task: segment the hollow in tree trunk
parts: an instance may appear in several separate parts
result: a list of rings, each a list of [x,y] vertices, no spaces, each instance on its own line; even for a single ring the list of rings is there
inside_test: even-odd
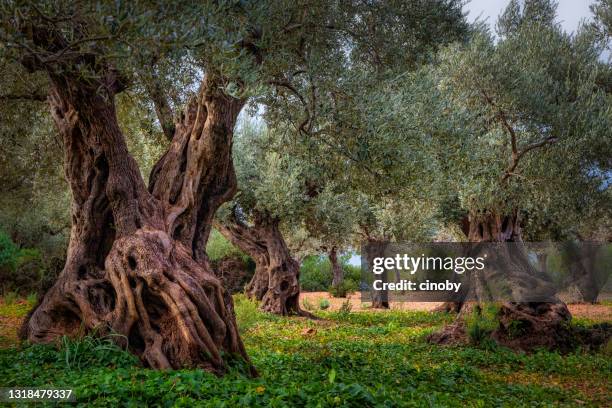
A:
[[[254,259],[256,266],[255,274],[245,289],[247,296],[261,302],[261,309],[267,312],[282,315],[298,314],[303,315],[308,314],[299,307],[299,265],[291,255],[279,227],[280,221],[266,213],[258,211],[254,212],[253,225],[248,225],[239,218],[234,208],[232,215],[222,222],[216,222],[215,227],[232,243]]]
[[[499,313],[499,325],[491,336],[499,343],[515,349],[532,350],[538,347],[566,350],[572,347],[572,341],[568,326],[571,315],[566,305],[557,298],[553,287],[538,276],[538,272],[530,263],[522,244],[520,222],[517,211],[510,215],[500,215],[493,212],[471,212],[469,219],[468,241],[475,243],[515,243],[511,245],[500,245],[497,250],[488,255],[495,257],[495,261],[507,265],[503,278],[511,283],[511,287],[516,290],[519,298],[523,295],[522,290],[538,291],[538,297],[547,301],[529,302],[505,302],[501,305]],[[463,321],[466,315],[474,310],[471,303],[463,302],[456,322],[430,337],[430,341],[438,343],[453,343],[466,336]],[[471,275],[471,289],[477,288],[476,298],[479,303],[490,299],[482,299],[478,289],[480,283],[490,279],[500,277]],[[474,282],[478,278],[482,282]]]
[[[248,359],[236,326],[232,299],[211,271],[203,251],[215,210],[235,192],[235,180],[231,158],[231,144],[233,127],[244,101],[225,96],[220,90],[220,79],[209,74],[204,78],[197,96],[188,106],[181,122],[177,124],[171,146],[156,167],[148,191],[135,161],[130,155],[116,118],[114,95],[123,88],[118,73],[103,63],[92,63],[84,74],[78,59],[62,62],[61,68],[42,65],[29,68],[46,70],[51,82],[50,109],[63,140],[65,157],[65,173],[72,192],[72,225],[66,263],[57,281],[25,321],[21,331],[22,337],[37,343],[50,342],[60,336],[92,332],[120,334],[112,338],[141,358],[144,363],[153,368],[199,367],[221,374],[227,369],[222,354],[229,354]],[[58,32],[47,30],[41,25],[33,35],[39,46],[63,49],[67,44]]]

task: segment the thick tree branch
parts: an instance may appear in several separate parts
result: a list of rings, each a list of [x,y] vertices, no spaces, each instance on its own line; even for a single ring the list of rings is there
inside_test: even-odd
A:
[[[511,165],[506,170],[504,176],[502,177],[502,181],[506,180],[512,176],[516,176],[520,175],[514,172],[518,165],[520,160],[524,155],[530,151],[556,142],[557,138],[553,136],[550,136],[540,141],[527,146],[517,153],[516,157],[513,156],[513,160]]]
[[[497,116],[501,123],[508,133],[510,137],[512,154],[511,155],[511,164],[505,171],[502,177],[502,182],[506,181],[509,177],[516,175],[515,171],[518,166],[520,160],[524,155],[530,151],[544,146],[556,142],[557,138],[553,136],[549,136],[542,140],[529,145],[519,150],[516,132],[508,120],[506,112],[500,108],[486,92],[484,89],[480,89],[482,94],[487,103],[497,111]]]
[[[506,129],[510,136],[511,139],[512,157],[514,161],[518,155],[517,144],[517,139],[516,134],[513,128],[510,124],[507,118],[505,113],[482,88],[481,92],[484,98],[493,108],[497,110],[497,115],[501,122],[504,128]]]
[[[310,109],[308,104],[305,99],[299,92],[290,82],[285,80],[280,81],[276,80],[274,81],[270,81],[270,84],[278,87],[282,87],[287,89],[299,99],[301,103],[304,107],[304,111],[305,115],[303,120],[298,127],[300,132],[307,132],[306,127],[311,121],[313,116]]]

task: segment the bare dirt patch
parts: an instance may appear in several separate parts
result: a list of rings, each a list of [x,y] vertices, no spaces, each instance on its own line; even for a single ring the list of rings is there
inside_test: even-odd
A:
[[[585,318],[600,322],[606,321],[611,322],[612,320],[612,306],[608,305],[596,304],[569,304],[568,307],[573,317],[578,317]]]
[[[362,303],[360,292],[355,292],[350,294],[345,298],[334,298],[327,292],[302,292],[300,295],[300,304],[304,307],[304,301],[310,303],[315,309],[319,309],[320,302],[325,299],[330,303],[330,307],[326,310],[336,311],[340,309],[343,303],[348,301],[352,307],[352,311],[376,311],[374,312],[384,311],[384,309],[371,309],[370,304],[366,302]],[[442,303],[437,302],[390,302],[390,310],[397,310],[426,311],[431,311]]]

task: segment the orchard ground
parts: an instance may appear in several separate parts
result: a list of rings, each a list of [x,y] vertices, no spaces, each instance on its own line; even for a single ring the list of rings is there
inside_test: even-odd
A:
[[[368,302],[361,302],[361,296],[359,292],[352,293],[345,298],[337,298],[332,296],[327,292],[302,292],[300,296],[302,308],[305,304],[310,305],[315,309],[320,309],[320,302],[326,299],[329,303],[329,307],[325,310],[332,311],[339,311],[347,301],[351,306],[351,311],[358,312],[385,312],[388,310],[382,309],[372,309]],[[608,300],[599,304],[569,304],[568,307],[574,318],[579,320],[586,319],[595,322],[612,322],[612,301]],[[407,311],[432,311],[442,304],[437,302],[390,302],[390,310]]]
[[[233,363],[228,374],[220,378],[199,370],[156,371],[143,368],[133,356],[117,347],[107,338],[64,339],[56,345],[30,346],[17,342],[16,331],[31,305],[27,300],[0,303],[0,386],[49,386],[74,388],[79,404],[90,406],[211,406],[220,407],[253,406],[291,407],[296,406],[461,406],[478,407],[501,406],[612,406],[612,351],[610,345],[599,351],[578,350],[565,356],[543,350],[530,354],[516,353],[487,342],[479,345],[444,347],[429,344],[424,340],[428,334],[452,320],[453,316],[430,311],[436,303],[392,304],[389,311],[375,311],[360,303],[359,295],[354,293],[349,300],[332,298],[325,292],[303,293],[301,304],[309,307],[320,319],[316,320],[294,317],[285,318],[258,312],[256,304],[239,295],[235,297],[238,323],[249,354],[260,374],[258,378],[248,378],[240,361]],[[585,326],[612,321],[612,302],[596,305],[570,305],[575,324]]]

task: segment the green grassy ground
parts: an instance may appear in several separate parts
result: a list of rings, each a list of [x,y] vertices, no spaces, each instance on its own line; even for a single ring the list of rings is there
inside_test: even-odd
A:
[[[423,336],[450,320],[449,316],[424,312],[316,312],[323,319],[315,321],[301,318],[282,318],[261,314],[251,302],[237,298],[237,310],[239,323],[249,354],[260,373],[260,378],[250,379],[243,374],[244,367],[236,362],[230,373],[221,379],[199,370],[155,371],[142,368],[132,356],[116,348],[109,340],[88,338],[78,341],[65,340],[58,346],[25,346],[7,345],[13,339],[5,333],[5,342],[0,345],[0,386],[49,386],[74,388],[79,402],[91,406],[212,406],[216,407],[261,406],[279,407],[308,406],[353,407],[370,406],[403,407],[459,406],[463,407],[586,406],[612,406],[611,388],[612,358],[604,351],[594,353],[578,352],[565,356],[543,351],[531,355],[519,354],[497,347],[443,347],[426,344]],[[29,309],[23,305],[0,307],[0,317],[20,317]]]

